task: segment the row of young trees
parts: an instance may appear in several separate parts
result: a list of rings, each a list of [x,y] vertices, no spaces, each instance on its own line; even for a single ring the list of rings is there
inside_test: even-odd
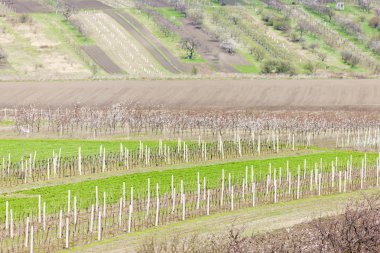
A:
[[[351,16],[347,15],[343,15],[338,11],[333,8],[328,6],[324,3],[312,1],[303,1],[303,4],[310,10],[326,17],[330,23],[334,23],[343,28],[344,31],[351,36],[355,37],[358,41],[362,43],[374,52],[378,54],[380,51],[379,42],[379,38],[376,36],[369,36],[362,28],[362,24],[365,20],[365,18],[356,17],[355,21]],[[352,66],[355,66],[366,61],[369,61],[370,56],[368,55],[366,56],[357,50],[353,51],[350,49],[346,49],[344,48],[339,50],[341,50],[341,54],[343,61]],[[368,12],[372,10],[373,6],[371,0],[359,0],[353,4]],[[376,22],[380,13],[380,9],[378,10],[374,10],[375,17],[370,20],[372,20],[372,26],[377,27]],[[375,69],[378,72],[379,65],[377,62]],[[368,63],[366,63],[367,67],[370,67]],[[369,21],[370,26],[371,25],[371,21]],[[363,59],[364,57],[369,59]]]
[[[224,160],[247,157],[258,157],[264,155],[278,154],[287,151],[293,151],[307,147],[311,145],[310,135],[306,140],[301,136],[288,136],[270,135],[266,136],[260,135],[256,136],[254,134],[250,140],[239,139],[240,137],[233,141],[229,140],[222,140],[220,135],[217,142],[209,142],[199,139],[197,144],[188,143],[178,140],[178,146],[167,145],[160,141],[157,148],[150,148],[141,142],[138,150],[130,150],[120,145],[120,152],[109,152],[102,146],[99,147],[99,155],[83,155],[79,146],[77,156],[67,157],[61,157],[61,150],[52,152],[52,157],[45,159],[36,159],[38,151],[29,155],[22,157],[20,161],[12,157],[10,153],[3,157],[0,168],[0,185],[8,186],[12,186],[34,182],[55,180],[54,179],[80,176],[100,173],[132,170],[132,169],[161,167],[176,164],[183,164],[200,163],[211,161]]]
[[[124,233],[129,233],[186,219],[261,205],[272,204],[314,196],[322,196],[371,188],[378,188],[380,181],[380,169],[378,159],[375,164],[370,164],[357,168],[349,164],[339,167],[333,163],[330,170],[322,170],[318,166],[304,169],[299,165],[293,174],[289,169],[282,171],[272,167],[264,177],[258,177],[253,170],[246,167],[244,176],[233,181],[230,174],[226,175],[224,169],[216,187],[209,187],[207,178],[202,179],[198,172],[195,183],[195,190],[186,188],[189,184],[182,180],[178,182],[172,177],[169,193],[162,193],[160,184],[152,185],[148,177],[144,194],[136,194],[132,186],[129,195],[125,182],[120,188],[119,198],[113,198],[112,203],[107,192],[99,193],[99,188],[95,187],[92,200],[88,202],[80,202],[80,196],[72,196],[71,191],[67,191],[67,203],[63,206],[57,206],[53,207],[44,201],[43,196],[39,195],[33,212],[17,217],[11,203],[6,202],[5,213],[1,214],[0,237],[0,247],[2,251],[27,252],[41,251],[48,252],[103,240],[112,236]],[[82,207],[77,203],[85,203]]]
[[[216,137],[220,135],[230,137],[239,134],[243,138],[249,136],[253,133],[276,131],[283,134],[294,133],[308,133],[312,134],[331,133],[348,130],[367,129],[371,128],[375,129],[380,126],[380,115],[375,111],[322,111],[318,112],[298,111],[266,111],[232,110],[225,111],[217,110],[171,110],[158,106],[144,107],[134,103],[118,104],[101,108],[82,106],[77,105],[71,108],[55,108],[45,109],[32,106],[27,106],[3,110],[3,118],[14,121],[15,129],[21,133],[49,132],[61,135],[81,132],[91,134],[109,134],[118,133],[130,134],[134,133],[160,135],[165,134],[169,137],[194,136],[198,138],[199,134],[205,138],[211,136]]]

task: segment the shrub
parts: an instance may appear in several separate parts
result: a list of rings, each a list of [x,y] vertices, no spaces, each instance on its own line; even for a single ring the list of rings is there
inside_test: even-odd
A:
[[[85,34],[85,29],[83,24],[78,20],[72,20],[70,21],[73,26],[74,27],[75,27],[77,31],[78,31],[80,35],[84,36]]]
[[[22,23],[26,23],[30,21],[30,19],[28,15],[24,14],[23,13],[20,17],[19,15],[19,22]]]
[[[270,26],[273,26],[273,21],[275,17],[274,16],[272,13],[269,13],[265,12],[264,14],[263,12],[262,19],[266,24],[266,25]]]
[[[252,47],[251,49],[250,47],[250,51],[249,49],[251,56],[252,54],[255,59],[255,60],[260,61],[262,61],[265,57],[266,54],[264,49],[260,47]]]
[[[167,26],[163,25],[159,25],[159,29],[161,34],[165,37],[171,37],[173,33]]]
[[[363,33],[361,26],[355,22],[347,18],[341,17],[335,19],[337,23],[345,29],[345,31],[351,35],[355,36],[360,37]]]
[[[236,14],[232,14],[234,15],[231,15],[229,19],[232,24],[234,25],[238,25],[239,21],[240,23],[240,17]]]
[[[275,74],[281,73],[285,73],[294,74],[295,72],[294,68],[289,64],[291,63],[280,60],[268,60],[264,62],[262,69],[262,73],[277,73]]]
[[[287,31],[291,29],[291,24],[289,19],[287,18],[275,18],[273,21],[273,27],[277,30],[283,31]]]
[[[322,14],[326,15],[329,19],[329,21],[330,23],[332,19],[335,15],[335,13],[332,8],[323,6],[320,6],[319,8],[319,12]]]
[[[198,73],[198,69],[194,66],[193,65],[191,72],[192,75],[197,75]]]
[[[313,51],[319,47],[319,44],[315,43],[311,43],[309,46],[309,48]]]
[[[302,42],[303,40],[303,38],[296,33],[294,31],[292,34],[291,32],[290,39],[292,42]]]
[[[307,72],[311,74],[315,73],[317,68],[316,64],[315,64],[311,62],[307,62],[304,66],[304,68]]]
[[[379,17],[377,16],[375,16],[371,18],[368,23],[370,27],[374,28],[378,28],[379,26]]]
[[[368,45],[372,50],[378,54],[380,54],[380,36],[376,37],[372,37],[368,44]]]
[[[359,16],[358,19],[359,22],[364,22],[365,20],[365,16]]]
[[[357,65],[360,61],[359,57],[353,54],[352,52],[348,51],[345,51],[341,52],[341,54],[342,58],[345,63],[350,65],[353,66],[353,67]]]
[[[7,55],[1,47],[0,49],[0,64],[3,64],[7,62]]]
[[[318,58],[323,62],[326,60],[327,56],[327,54],[323,53],[318,53]]]

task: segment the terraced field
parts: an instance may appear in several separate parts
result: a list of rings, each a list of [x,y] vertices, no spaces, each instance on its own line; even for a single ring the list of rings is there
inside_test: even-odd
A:
[[[166,72],[141,45],[121,26],[108,15],[101,12],[90,13],[81,13],[76,15],[76,18],[83,24],[84,28],[97,43],[102,50],[107,53],[114,62],[121,68],[132,76],[159,76]]]

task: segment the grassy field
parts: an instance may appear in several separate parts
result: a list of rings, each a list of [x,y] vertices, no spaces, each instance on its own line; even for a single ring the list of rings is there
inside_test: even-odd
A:
[[[168,20],[174,24],[178,26],[182,26],[181,20],[184,16],[185,15],[177,11],[172,8],[155,8],[155,10],[161,14],[164,18]]]
[[[8,154],[11,154],[11,161],[20,161],[22,157],[29,157],[31,153],[33,157],[36,151],[36,160],[52,157],[53,151],[56,153],[61,149],[61,154],[63,157],[74,156],[78,156],[78,148],[81,147],[82,155],[90,155],[99,154],[100,145],[101,146],[106,149],[106,152],[120,152],[120,144],[122,144],[124,148],[128,148],[130,150],[135,150],[139,148],[140,142],[135,140],[127,141],[109,141],[65,139],[0,139],[0,156],[8,160]],[[158,147],[159,141],[143,141],[144,146],[153,147]],[[163,141],[163,144],[172,145],[176,145],[177,141]]]
[[[53,207],[64,206],[67,200],[67,191],[71,190],[72,196],[77,196],[79,201],[79,205],[83,208],[87,207],[93,203],[95,196],[95,187],[98,186],[100,194],[106,190],[108,202],[115,202],[121,197],[122,189],[122,183],[125,182],[127,189],[127,198],[129,198],[129,187],[134,186],[135,195],[145,196],[146,190],[147,179],[150,178],[151,182],[151,190],[157,182],[160,186],[160,194],[170,193],[171,176],[174,175],[175,187],[179,190],[180,180],[184,179],[185,191],[196,189],[196,184],[197,172],[200,173],[201,181],[206,176],[208,188],[220,187],[221,172],[224,168],[226,177],[231,173],[232,179],[240,181],[245,176],[245,167],[253,165],[256,178],[264,177],[268,171],[269,163],[274,168],[286,168],[286,161],[289,161],[289,167],[294,176],[299,164],[302,168],[305,159],[307,160],[307,164],[313,167],[315,162],[319,164],[322,158],[324,164],[329,168],[330,164],[338,157],[339,162],[345,164],[352,154],[354,166],[360,163],[365,154],[359,152],[331,151],[321,151],[321,153],[300,156],[276,158],[271,159],[236,162],[215,165],[203,166],[196,166],[184,169],[172,169],[168,170],[129,174],[121,176],[88,181],[72,184],[65,184],[54,186],[16,192],[15,195],[0,197],[0,213],[4,212],[5,204],[6,199],[18,215],[22,209],[25,213],[36,207],[37,203],[37,196],[41,194],[43,201],[46,201],[51,212]],[[367,160],[370,164],[375,161],[377,154],[367,154]],[[285,170],[283,170],[283,176],[285,176]]]
[[[31,15],[32,18],[38,21],[46,24],[46,32],[49,36],[58,38],[63,39],[62,35],[64,37],[72,39],[77,43],[81,45],[91,45],[95,43],[94,41],[83,33],[81,33],[75,25],[67,20],[61,15],[57,15],[54,13],[42,14],[36,13]]]

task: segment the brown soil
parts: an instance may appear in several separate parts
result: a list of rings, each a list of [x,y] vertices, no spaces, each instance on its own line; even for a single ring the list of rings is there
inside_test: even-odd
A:
[[[96,64],[97,64],[108,73],[112,74],[116,74],[121,73],[123,72],[121,68],[112,61],[106,54],[102,49],[97,46],[83,46],[82,48],[86,53],[87,55],[93,59]]]
[[[111,8],[112,7],[108,6],[101,2],[94,0],[82,0],[84,1],[78,0],[66,0],[71,6],[77,9],[91,9],[102,10]]]
[[[15,11],[17,13],[45,13],[52,12],[52,9],[36,1],[30,0],[1,0],[1,2],[5,3],[9,7]]]
[[[116,21],[134,37],[164,68],[173,73],[180,73],[183,69],[182,65],[179,60],[174,57],[144,26],[131,16],[124,12],[118,12],[114,10],[105,10],[104,12],[114,19]]]
[[[378,79],[365,79],[329,80],[324,80],[155,80],[95,81],[45,82],[26,83],[8,82],[0,83],[0,107],[7,107],[26,104],[35,104],[41,106],[73,106],[76,102],[84,105],[101,106],[132,101],[138,102],[142,105],[148,106],[154,104],[161,104],[167,107],[176,109],[187,108],[196,109],[207,108],[226,109],[230,108],[241,109],[380,109],[380,83]]]

